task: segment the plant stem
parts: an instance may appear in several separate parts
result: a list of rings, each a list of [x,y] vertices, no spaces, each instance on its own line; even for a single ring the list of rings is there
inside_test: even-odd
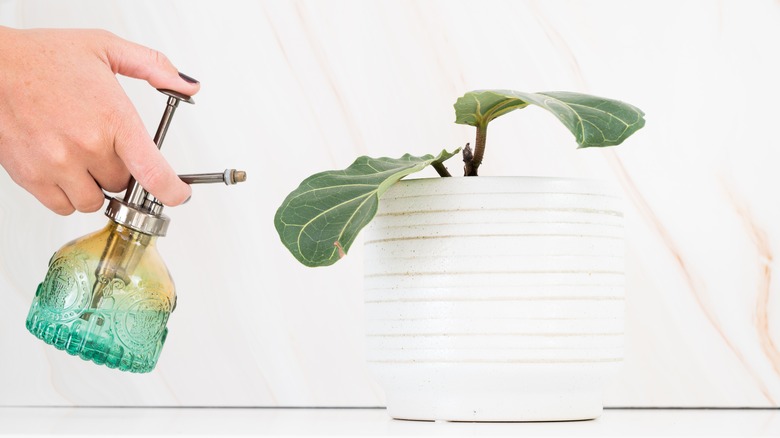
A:
[[[443,164],[442,162],[438,161],[432,163],[432,166],[437,172],[441,177],[451,177],[451,175],[448,170]]]
[[[474,153],[473,159],[471,161],[471,166],[472,170],[470,174],[466,176],[478,176],[478,169],[481,164],[484,154],[485,147],[486,143],[487,123],[475,126],[477,130],[476,135]]]
[[[464,176],[471,176],[475,175],[473,172],[472,162],[473,158],[473,152],[468,142],[463,149],[462,153],[464,165]]]

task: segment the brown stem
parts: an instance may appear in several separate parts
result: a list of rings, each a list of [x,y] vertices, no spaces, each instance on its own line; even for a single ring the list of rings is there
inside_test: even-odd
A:
[[[463,149],[462,153],[464,165],[464,176],[475,176],[475,171],[473,168],[473,153],[469,143],[467,143]]]
[[[473,158],[471,161],[471,172],[466,174],[466,176],[478,176],[478,169],[481,164],[484,154],[486,140],[487,124],[482,125],[477,125],[477,129],[476,136],[474,153]]]

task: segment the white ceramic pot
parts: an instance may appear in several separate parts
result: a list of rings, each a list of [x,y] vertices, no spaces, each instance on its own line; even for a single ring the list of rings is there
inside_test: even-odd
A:
[[[532,421],[593,419],[602,413],[602,388],[622,363],[624,303],[624,251],[622,199],[604,183],[590,180],[524,177],[472,177],[406,180],[392,186],[381,199],[378,214],[365,233],[365,282],[367,353],[370,368],[385,391],[389,415],[401,419],[471,421]]]

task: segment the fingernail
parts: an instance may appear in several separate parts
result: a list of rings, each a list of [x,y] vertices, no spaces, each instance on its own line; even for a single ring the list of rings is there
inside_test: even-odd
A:
[[[192,196],[191,194],[185,201],[183,201],[181,205],[187,204],[190,200]]]
[[[199,81],[183,73],[179,72],[179,76],[185,81],[192,84],[197,84],[200,82]]]

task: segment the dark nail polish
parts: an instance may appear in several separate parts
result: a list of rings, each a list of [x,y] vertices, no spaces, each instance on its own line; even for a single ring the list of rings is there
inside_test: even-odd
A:
[[[183,73],[179,72],[179,76],[185,81],[192,84],[197,84],[200,82],[199,81]]]

